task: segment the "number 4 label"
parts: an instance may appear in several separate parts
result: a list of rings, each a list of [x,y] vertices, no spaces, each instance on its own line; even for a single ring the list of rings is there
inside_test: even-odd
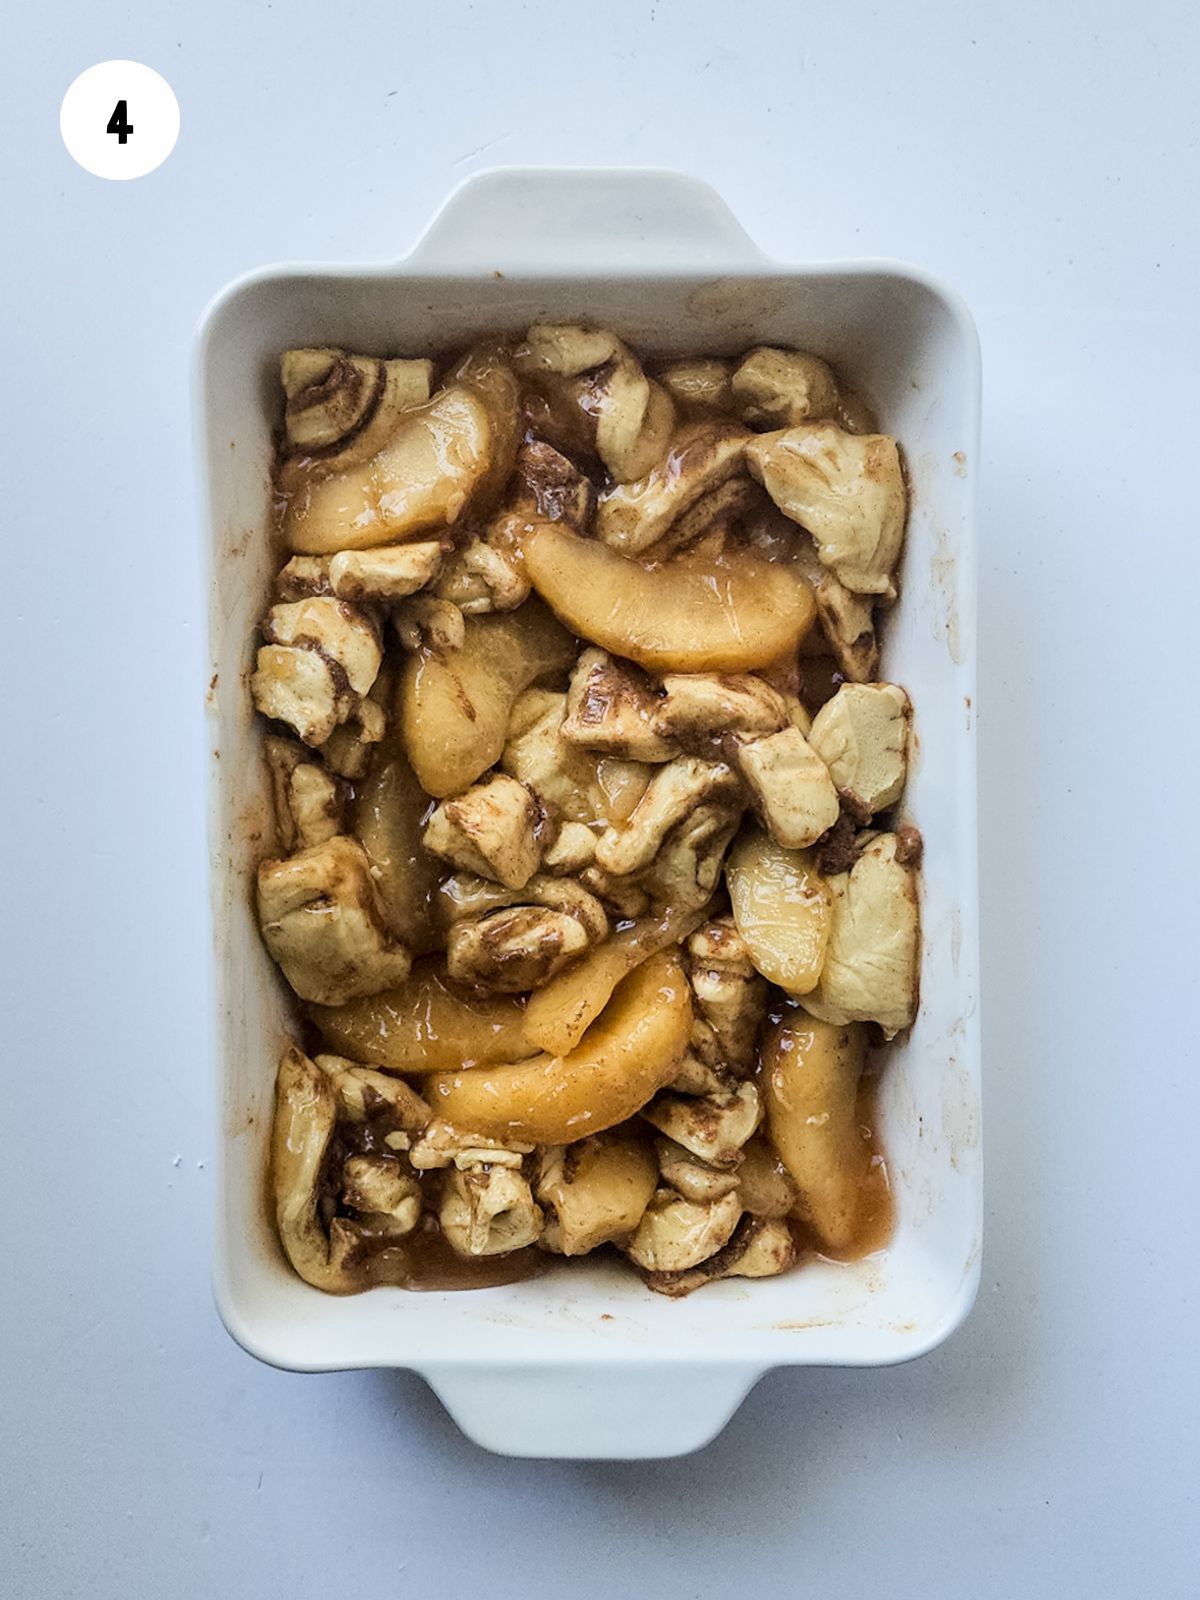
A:
[[[97,64],[79,75],[66,91],[60,111],[60,129],[68,152],[81,167],[98,177],[115,180],[137,179],[157,169],[171,155],[180,131],[180,108],[171,87],[161,75],[142,62],[115,60]]]
[[[117,136],[120,143],[123,147],[134,130],[133,125],[128,122],[128,115],[127,102],[124,98],[117,102],[105,129],[108,134]]]

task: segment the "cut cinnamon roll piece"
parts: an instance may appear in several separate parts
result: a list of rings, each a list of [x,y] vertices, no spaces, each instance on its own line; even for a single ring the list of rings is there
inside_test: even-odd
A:
[[[337,468],[370,460],[387,441],[405,410],[430,400],[434,364],[427,360],[385,360],[349,354],[334,347],[289,350],[281,357],[281,378],[285,396],[284,443],[288,455],[307,457]]]

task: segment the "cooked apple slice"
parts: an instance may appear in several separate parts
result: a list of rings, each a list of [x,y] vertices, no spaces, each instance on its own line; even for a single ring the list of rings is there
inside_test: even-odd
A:
[[[424,961],[416,964],[406,983],[365,1000],[334,1007],[310,1006],[309,1013],[331,1050],[359,1062],[416,1074],[518,1061],[534,1054],[537,1048],[526,1036],[523,1004],[511,997],[480,998],[448,980],[439,962]]]
[[[497,504],[513,471],[521,438],[521,400],[518,382],[510,363],[510,350],[503,340],[494,337],[473,345],[446,377],[446,386],[461,384],[471,390],[482,402],[487,412],[490,429],[490,458],[488,466],[473,492],[471,501],[473,514],[486,514]]]
[[[437,1113],[457,1126],[492,1137],[538,1144],[567,1144],[611,1127],[633,1115],[674,1076],[689,1042],[692,1014],[687,981],[677,956],[663,952],[646,961],[618,985],[608,1006],[574,1051],[562,1057],[543,1057],[528,1063],[437,1075],[429,1080],[427,1094]]]
[[[821,975],[832,921],[832,895],[810,851],[783,848],[757,828],[738,839],[726,863],[726,878],[735,922],[757,970],[791,995],[805,995],[815,988]]]
[[[513,705],[523,692],[538,681],[565,671],[575,659],[575,643],[540,602],[531,599],[513,612],[472,615],[465,617],[463,646],[439,653],[427,647],[407,657],[400,679],[397,710],[409,759],[423,790],[439,799],[462,792],[498,760],[503,750]]]
[[[834,1251],[848,1251],[855,1241],[864,1181],[871,1163],[871,1148],[859,1125],[857,1101],[866,1048],[866,1032],[861,1023],[841,1027],[794,1014],[776,1027],[763,1051],[763,1076],[769,1137],[800,1192],[800,1210],[823,1242]]]
[[[795,649],[812,622],[815,608],[811,588],[791,567],[768,562],[749,550],[731,550],[718,557],[698,558],[685,554],[660,567],[646,566],[550,523],[534,527],[525,540],[527,570],[534,586],[561,619],[577,633],[611,652],[657,672],[745,671],[764,665]]]
[[[431,902],[441,874],[440,864],[422,845],[422,827],[432,803],[421,788],[403,752],[379,747],[382,752],[364,781],[356,786],[352,815],[354,833],[366,853],[388,924],[409,949],[421,954],[436,947],[437,937]]]
[[[291,495],[284,515],[284,535],[291,550],[303,554],[324,554],[397,542],[423,531],[455,523],[493,459],[493,427],[486,403],[474,388],[456,384],[439,392],[429,403],[405,413],[390,440],[372,460],[329,475],[312,474]]]
[[[578,1045],[588,1027],[601,1013],[619,982],[650,957],[687,937],[705,918],[707,907],[690,910],[674,905],[658,916],[640,919],[614,933],[531,996],[527,1006],[525,1022],[527,1037],[540,1048],[554,1055],[565,1055]]]

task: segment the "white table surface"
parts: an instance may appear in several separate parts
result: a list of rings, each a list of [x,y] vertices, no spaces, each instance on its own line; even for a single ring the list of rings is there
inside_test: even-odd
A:
[[[58,0],[8,16],[5,128],[5,584],[4,1185],[7,1215],[0,1328],[0,1592],[27,1600],[344,1594],[705,1597],[727,1595],[1163,1599],[1197,1594],[1197,1136],[1194,642],[1197,634],[1199,32],[1194,4],[759,4],[253,3],[101,6]],[[985,352],[981,710],[988,1226],[983,1291],[970,1323],[938,1354],[902,1369],[770,1375],[711,1449],[675,1464],[568,1466],[498,1460],[463,1441],[419,1380],[405,1374],[285,1375],[255,1364],[220,1329],[207,1281],[212,1140],[203,1052],[202,632],[186,377],[189,336],[208,296],[242,269],[276,258],[374,259],[403,252],[451,184],[483,165],[524,162],[676,165],[714,182],[764,247],[781,258],[890,254],[924,263],[960,287],[977,314]],[[104,183],[73,167],[57,136],[58,101],[77,71],[118,55],[155,65],[178,92],[184,129],[168,164],[131,185]]]

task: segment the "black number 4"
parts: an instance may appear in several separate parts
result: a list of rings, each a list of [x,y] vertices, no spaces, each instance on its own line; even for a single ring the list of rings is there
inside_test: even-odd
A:
[[[117,136],[120,143],[123,147],[134,130],[133,126],[127,120],[128,113],[126,100],[122,99],[117,102],[106,128],[107,133]]]

